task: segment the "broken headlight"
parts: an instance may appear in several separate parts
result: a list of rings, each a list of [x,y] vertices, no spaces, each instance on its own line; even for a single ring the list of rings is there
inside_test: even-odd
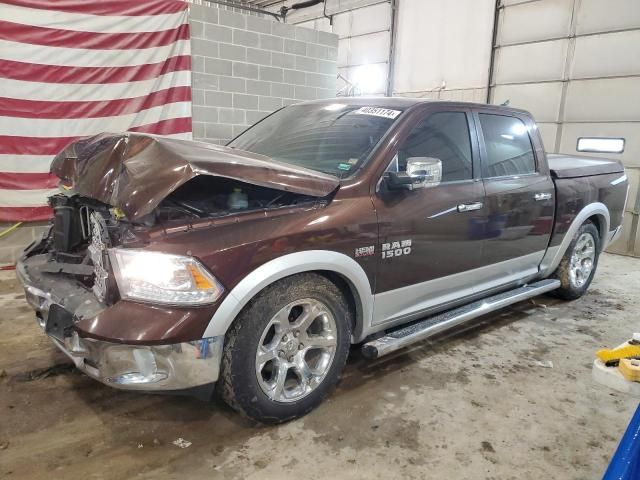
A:
[[[201,305],[215,302],[223,292],[223,287],[199,261],[192,257],[153,252],[143,250],[114,248],[109,250],[110,257],[116,273],[116,279],[122,298],[135,300],[174,305]]]

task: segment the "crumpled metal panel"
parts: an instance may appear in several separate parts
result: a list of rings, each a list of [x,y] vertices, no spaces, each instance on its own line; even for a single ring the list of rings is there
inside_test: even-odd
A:
[[[337,188],[340,182],[337,177],[273,160],[269,157],[206,143],[133,133],[110,134],[106,133],[82,139],[71,144],[55,157],[51,169],[72,193],[95,199],[111,206],[120,208],[129,220],[137,219],[152,212],[164,198],[189,180],[200,175],[218,176],[269,188],[317,197],[325,197]]]

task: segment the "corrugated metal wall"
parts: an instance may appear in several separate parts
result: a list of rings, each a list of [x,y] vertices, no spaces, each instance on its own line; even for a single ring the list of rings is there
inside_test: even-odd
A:
[[[625,215],[625,237],[611,248],[619,253],[640,255],[640,236],[637,232],[640,197],[638,190],[640,175],[640,0],[503,0],[498,25],[491,93],[491,101],[497,104],[509,100],[511,105],[530,110],[537,118],[547,151],[576,154],[577,138],[586,136],[603,137],[624,137],[626,141],[625,153],[603,155],[622,159],[627,169],[631,187]]]
[[[495,0],[399,0],[393,90],[394,95],[482,102],[486,102],[489,65],[490,61],[493,24]]]
[[[393,64],[393,95],[485,102],[490,85],[490,99],[494,104],[509,100],[511,105],[531,110],[537,119],[547,150],[553,152],[576,153],[577,138],[583,136],[620,136],[626,139],[626,150],[619,156],[625,163],[631,184],[630,194],[625,216],[625,237],[612,248],[615,252],[640,255],[639,213],[640,209],[640,0],[501,0],[496,28],[496,47],[491,49],[496,0],[397,0],[396,33]],[[324,30],[332,30],[340,36],[338,56],[339,71],[348,81],[357,83],[366,74],[379,79],[369,93],[383,93],[388,71],[391,22],[390,0],[327,0],[326,13],[334,16],[333,28],[323,16],[323,4],[291,13],[286,21]],[[346,82],[338,79],[338,90],[343,89]],[[489,78],[493,50],[493,70]]]
[[[454,99],[486,102],[495,0],[397,0],[396,41],[395,45],[393,95]],[[338,91],[344,92],[349,83],[364,84],[364,93],[381,94],[385,92],[389,67],[392,13],[391,0],[327,0],[326,14],[333,17],[333,27],[323,15],[323,4],[291,12],[287,18],[287,22],[337,33],[340,38],[338,64],[342,79],[338,79]],[[285,5],[292,5],[297,0],[286,0]],[[273,10],[280,9],[280,3]]]

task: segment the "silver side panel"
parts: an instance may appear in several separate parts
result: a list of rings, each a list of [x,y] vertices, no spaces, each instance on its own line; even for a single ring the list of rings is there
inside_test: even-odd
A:
[[[381,293],[374,296],[374,306],[373,325],[380,325],[406,318],[408,320],[439,305],[445,304],[505,285],[520,281],[525,281],[538,273],[538,263],[545,251],[541,251],[524,256],[453,275]]]
[[[354,259],[335,251],[317,250],[298,252],[275,259],[259,267],[242,280],[227,296],[211,319],[202,338],[223,335],[241,310],[255,295],[268,285],[293,274],[316,270],[334,271],[347,279],[353,292],[357,295],[359,310],[355,341],[359,341],[367,335],[393,325],[416,319],[435,308],[486,292],[515,284],[521,284],[535,278],[544,278],[554,271],[580,225],[590,216],[597,215],[602,219],[602,250],[618,232],[609,232],[609,211],[603,203],[594,203],[587,206],[576,216],[560,246],[473,270],[374,295],[366,273]],[[538,269],[538,262],[542,256],[542,262]]]
[[[555,279],[546,279],[465,305],[391,332],[384,336],[366,343],[363,347],[363,353],[369,358],[377,358],[462,324],[470,320],[526,299],[554,290],[560,286],[560,281]]]
[[[576,216],[572,222],[560,245],[548,249],[540,265],[540,277],[545,277],[551,274],[555,271],[563,257],[577,231],[584,222],[589,218],[596,215],[601,219],[601,228],[600,235],[602,240],[601,245],[601,252],[608,246],[609,236],[610,216],[608,208],[603,204],[599,202],[594,202],[584,207]]]
[[[258,293],[267,286],[283,278],[299,273],[317,270],[323,270],[335,272],[347,279],[351,287],[359,297],[361,309],[360,317],[357,321],[365,325],[369,325],[371,321],[373,304],[371,287],[368,278],[360,265],[353,259],[339,252],[322,250],[312,250],[288,254],[270,261],[259,267],[248,275],[230,292],[216,311],[204,333],[203,338],[224,335],[235,318],[245,305]]]

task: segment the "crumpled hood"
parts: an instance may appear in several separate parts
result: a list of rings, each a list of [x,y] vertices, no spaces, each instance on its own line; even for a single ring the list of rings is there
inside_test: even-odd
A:
[[[333,176],[273,160],[269,157],[202,142],[175,139],[151,135],[132,133],[110,134],[106,133],[75,141],[56,156],[51,165],[51,170],[72,193],[91,198],[121,209],[128,219],[135,220],[152,212],[162,200],[186,182],[199,175],[219,176],[264,187],[316,197],[325,197],[339,186],[339,179]]]

